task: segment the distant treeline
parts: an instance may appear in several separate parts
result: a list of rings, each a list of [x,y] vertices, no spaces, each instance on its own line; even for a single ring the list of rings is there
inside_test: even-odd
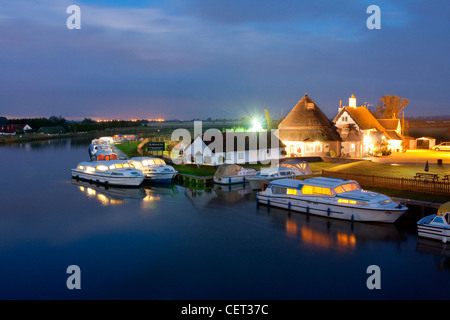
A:
[[[141,123],[137,121],[133,121],[117,120],[105,122],[97,122],[91,119],[85,119],[81,122],[74,122],[70,123],[70,131],[75,133],[79,132],[94,131],[102,131],[107,129],[116,128],[125,128],[140,127]]]
[[[141,122],[137,122],[121,120],[105,122],[97,122],[91,119],[87,118],[80,122],[69,121],[64,118],[60,116],[52,116],[49,118],[32,118],[12,119],[8,119],[5,117],[0,117],[0,125],[7,124],[27,124],[31,127],[34,132],[38,131],[41,127],[53,127],[60,126],[73,133],[91,131],[100,131],[112,128],[126,128],[137,127],[141,126]]]

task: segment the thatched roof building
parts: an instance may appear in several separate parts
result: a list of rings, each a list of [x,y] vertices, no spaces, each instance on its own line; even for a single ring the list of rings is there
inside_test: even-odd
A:
[[[326,155],[331,152],[339,155],[340,152],[339,143],[341,139],[333,124],[309,96],[305,94],[288,115],[279,125],[279,138],[287,147],[287,153],[291,156],[299,156]]]
[[[306,93],[284,120],[279,124],[280,136],[280,140],[285,141],[341,141],[340,137],[333,124]]]

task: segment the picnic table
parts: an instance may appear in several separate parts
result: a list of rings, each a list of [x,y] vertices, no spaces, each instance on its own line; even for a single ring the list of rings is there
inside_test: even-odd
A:
[[[424,173],[416,173],[414,179],[423,180],[427,180],[438,181],[439,177],[439,175],[438,174]]]

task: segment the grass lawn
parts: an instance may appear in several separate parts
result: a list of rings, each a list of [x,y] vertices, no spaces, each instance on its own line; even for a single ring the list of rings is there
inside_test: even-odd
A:
[[[345,164],[343,164],[329,168],[324,168],[325,170],[351,173],[358,174],[372,175],[392,177],[414,178],[415,174],[419,172],[424,172],[425,165],[398,165],[384,164],[368,161],[361,161]],[[444,166],[430,165],[428,173],[438,174],[442,176],[450,173],[450,166]]]
[[[140,156],[138,152],[137,153],[137,148],[140,143],[141,142],[124,142],[126,143],[116,144],[115,146],[129,157],[135,157]]]

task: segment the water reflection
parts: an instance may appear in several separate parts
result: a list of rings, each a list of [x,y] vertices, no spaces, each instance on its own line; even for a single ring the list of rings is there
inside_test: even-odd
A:
[[[395,224],[357,223],[341,220],[298,213],[292,213],[275,208],[268,211],[266,207],[261,207],[258,212],[266,214],[270,217],[272,224],[284,229],[288,237],[299,239],[302,247],[319,250],[348,250],[352,251],[358,247],[371,242],[403,242],[406,238]]]
[[[435,265],[436,269],[441,270],[450,270],[450,243],[443,243],[440,241],[430,239],[422,238],[418,238],[416,250],[421,253],[429,254],[435,256]]]
[[[87,182],[75,179],[72,179],[72,184],[76,185],[81,192],[85,193],[87,197],[97,199],[103,206],[116,205],[121,205],[126,203],[130,201],[142,201],[148,196],[143,188],[123,188],[106,186]]]

